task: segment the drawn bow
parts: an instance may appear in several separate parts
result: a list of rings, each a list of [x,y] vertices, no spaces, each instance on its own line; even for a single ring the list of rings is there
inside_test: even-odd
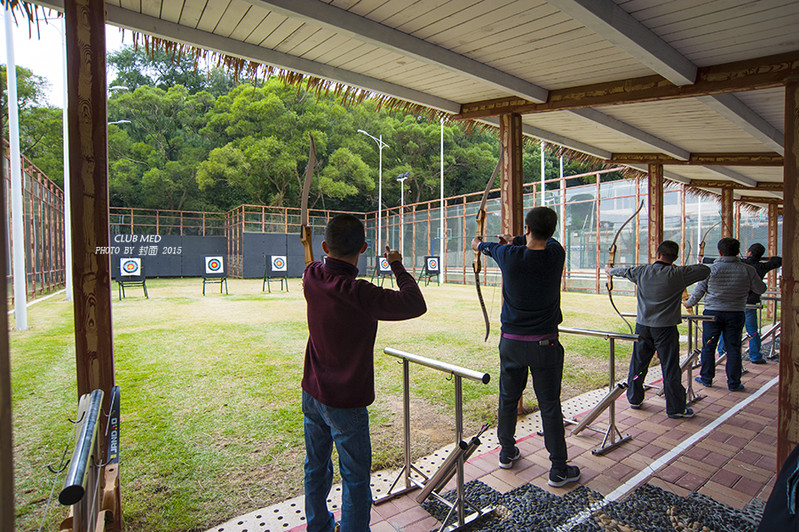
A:
[[[314,260],[312,244],[312,234],[309,226],[308,203],[311,182],[313,177],[313,171],[316,160],[316,153],[315,144],[311,133],[309,133],[310,142],[309,157],[305,172],[304,182],[301,199],[301,211],[300,222],[301,226],[300,239],[304,247],[305,263],[306,268]]]
[[[617,249],[616,243],[621,232],[627,224],[635,218],[642,209],[644,205],[644,201],[642,200],[638,208],[622,225],[617,231],[609,248],[609,256],[608,267],[613,268],[615,264],[615,257]],[[615,312],[619,315],[629,328],[631,334],[633,334],[633,329],[631,325],[618,309],[615,304],[612,297],[613,283],[613,275],[608,275],[606,285],[610,302]]]
[[[710,231],[721,224],[721,220],[712,226],[705,232],[699,245],[699,249],[697,259],[699,264],[702,264],[704,257],[704,253],[706,241],[707,236],[709,235]]]
[[[482,239],[486,233],[486,226],[487,216],[486,211],[487,199],[490,191],[500,170],[503,159],[504,150],[500,145],[500,152],[499,159],[484,191],[476,217],[477,223],[477,238]],[[475,278],[475,284],[477,293],[485,323],[485,327],[486,331],[484,341],[487,341],[490,331],[490,322],[481,291],[479,274],[481,270],[481,252],[475,250],[474,254],[473,267]]]

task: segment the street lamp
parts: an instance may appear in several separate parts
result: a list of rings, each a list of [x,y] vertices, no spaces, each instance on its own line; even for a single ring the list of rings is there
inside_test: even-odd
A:
[[[401,185],[401,199],[400,222],[400,252],[404,254],[404,182],[409,176],[410,171],[405,173],[399,174],[397,178]]]
[[[381,239],[382,221],[382,149],[389,146],[382,141],[382,134],[377,138],[362,129],[358,129],[357,132],[365,135],[369,137],[377,143],[379,150],[379,154],[378,201],[378,215],[377,238],[377,256],[382,255],[382,243]]]

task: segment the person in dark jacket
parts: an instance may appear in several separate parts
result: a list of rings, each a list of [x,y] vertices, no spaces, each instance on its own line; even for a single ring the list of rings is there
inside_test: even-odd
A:
[[[755,364],[767,364],[761,352],[761,343],[760,330],[757,309],[753,308],[746,308],[744,312],[745,320],[745,330],[750,337],[749,342],[749,360]],[[759,243],[754,243],[749,247],[746,257],[742,259],[743,263],[753,266],[759,277],[763,279],[769,271],[781,267],[782,259],[778,256],[772,256],[766,261],[761,260],[766,251],[764,246]],[[761,295],[750,291],[747,300],[747,305],[757,305],[761,303]],[[718,348],[720,354],[725,351],[723,334],[721,335]]]
[[[471,248],[493,258],[501,269],[503,304],[501,313],[502,331],[499,347],[500,369],[498,420],[497,432],[500,445],[499,468],[508,469],[522,456],[515,439],[518,403],[527,383],[528,369],[532,375],[533,385],[540,409],[545,443],[551,463],[548,484],[557,488],[580,479],[579,467],[567,465],[567,450],[560,397],[564,360],[564,350],[558,340],[558,325],[562,320],[560,305],[560,285],[565,259],[565,251],[559,242],[552,237],[557,224],[557,213],[546,207],[537,207],[528,212],[525,219],[525,235],[514,238],[510,235],[500,235],[500,243],[485,243],[479,236],[472,240]]]
[[[679,245],[675,242],[667,240],[658,245],[655,263],[633,267],[605,268],[607,275],[624,277],[637,285],[637,302],[636,333],[640,339],[634,344],[629,370],[627,396],[632,409],[640,408],[645,394],[644,383],[652,357],[656,350],[660,359],[666,403],[666,412],[669,418],[690,418],[695,414],[691,408],[686,407],[686,392],[681,382],[679,355],[679,334],[677,326],[681,321],[681,300],[683,291],[689,286],[708,277],[711,269],[705,265],[673,266],[679,254]]]
[[[731,238],[723,238],[718,243],[719,258],[710,266],[711,274],[707,279],[698,283],[691,296],[684,304],[688,308],[693,307],[705,296],[704,315],[714,316],[715,320],[703,322],[703,331],[700,375],[694,379],[706,387],[711,387],[715,373],[715,352],[721,333],[726,338],[727,354],[726,366],[727,386],[730,391],[745,391],[744,386],[741,382],[742,367],[741,356],[741,335],[744,324],[744,312],[749,291],[761,294],[766,291],[766,286],[752,266],[744,263],[739,259],[740,245],[738,240]]]
[[[401,254],[386,247],[385,255],[396,278],[398,290],[385,289],[356,278],[358,257],[367,249],[363,225],[359,219],[350,215],[338,215],[328,223],[322,247],[327,256],[324,262],[313,261],[306,267],[303,277],[303,289],[306,300],[309,337],[306,348],[302,386],[302,404],[306,453],[304,468],[305,506],[308,532],[332,532],[337,525],[326,504],[333,477],[332,451],[334,442],[338,452],[340,473],[342,478],[342,510],[340,528],[341,532],[361,532],[369,530],[372,499],[370,487],[371,449],[367,408],[374,400],[374,349],[378,320],[404,320],[422,315],[427,309],[417,283],[403,267]]]

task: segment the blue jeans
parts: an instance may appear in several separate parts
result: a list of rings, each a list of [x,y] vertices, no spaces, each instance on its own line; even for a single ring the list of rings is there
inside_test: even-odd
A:
[[[686,392],[681,380],[683,375],[680,371],[679,350],[679,335],[677,326],[663,327],[652,327],[636,324],[635,331],[639,338],[633,345],[633,352],[630,362],[627,395],[628,401],[632,404],[642,404],[645,394],[644,383],[652,357],[656,350],[660,359],[667,414],[680,414],[684,412],[686,407]]]
[[[567,459],[567,449],[565,441],[565,431],[560,398],[564,359],[564,350],[557,340],[547,341],[545,346],[535,342],[513,340],[502,337],[499,344],[500,362],[500,388],[497,435],[501,446],[500,458],[508,458],[513,456],[515,444],[515,431],[517,419],[517,406],[527,383],[528,367],[532,376],[533,384],[541,415],[545,446],[549,453],[553,470],[561,471],[565,470]]]
[[[745,328],[750,337],[749,342],[749,350],[748,355],[750,360],[754,362],[762,360],[762,355],[760,351],[761,347],[761,339],[759,329],[759,321],[756,309],[747,309],[744,311],[745,319]],[[725,350],[723,333],[718,343],[718,351],[720,356]]]
[[[303,391],[302,402],[306,456],[304,466],[305,508],[308,532],[331,532],[335,524],[334,518],[327,506],[327,498],[332,486],[333,472],[332,451],[334,442],[339,456],[339,467],[342,479],[342,497],[341,532],[362,532],[370,530],[369,526],[371,514],[372,496],[370,487],[371,447],[367,408],[335,408],[324,405]]]
[[[725,344],[727,349],[726,370],[728,388],[734,389],[740,386],[742,370],[741,347],[741,335],[745,320],[743,311],[724,311],[704,310],[703,315],[715,316],[715,321],[703,321],[703,327],[700,376],[705,383],[711,384],[715,375],[715,352],[719,339],[722,334],[726,340]]]

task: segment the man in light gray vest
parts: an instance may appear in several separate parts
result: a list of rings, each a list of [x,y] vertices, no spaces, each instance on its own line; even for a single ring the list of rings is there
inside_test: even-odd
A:
[[[693,307],[705,296],[704,315],[715,316],[715,321],[703,321],[703,340],[700,376],[694,378],[697,382],[708,387],[712,386],[715,370],[715,351],[722,332],[724,337],[727,353],[726,365],[727,383],[729,391],[744,391],[745,387],[741,382],[742,368],[741,341],[745,318],[744,312],[750,291],[758,295],[764,293],[767,287],[753,266],[743,263],[738,256],[740,252],[740,242],[732,238],[723,238],[718,243],[719,258],[710,266],[711,272],[709,277],[698,284],[690,298],[683,303],[688,308]]]

